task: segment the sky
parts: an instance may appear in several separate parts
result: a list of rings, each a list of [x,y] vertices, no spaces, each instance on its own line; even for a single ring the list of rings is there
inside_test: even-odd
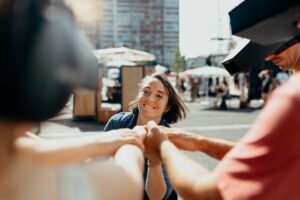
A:
[[[230,37],[231,33],[229,23],[229,19],[228,12],[244,0],[179,0],[179,43],[181,54],[188,58],[199,56],[201,55],[206,56],[213,52],[217,50],[217,43],[211,40],[211,38],[216,37],[222,37],[226,38]]]

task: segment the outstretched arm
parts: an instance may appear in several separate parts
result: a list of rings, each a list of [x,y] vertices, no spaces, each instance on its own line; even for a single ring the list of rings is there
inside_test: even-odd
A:
[[[137,146],[133,145],[124,145],[118,149],[113,159],[108,159],[97,161],[92,162],[82,165],[87,171],[92,183],[98,198],[96,199],[111,199],[134,200],[141,200],[143,197],[143,190],[144,186],[143,179],[143,168],[144,160],[143,153]]]
[[[18,138],[16,143],[18,151],[18,154],[26,159],[29,159],[49,164],[57,165],[61,165],[85,161],[86,159],[91,158],[99,157],[110,156],[114,155],[117,150],[124,144],[133,144],[138,146],[142,149],[143,148],[142,139],[135,131],[127,129],[120,129],[109,132],[103,133],[99,132],[95,134],[86,135],[78,137],[71,138],[57,139],[44,139],[25,137]]]
[[[148,125],[148,132],[147,136],[145,140],[145,145],[148,150],[153,157],[157,156],[157,160],[160,158],[165,165],[170,179],[173,186],[178,193],[185,199],[221,199],[220,195],[217,188],[215,175],[209,172],[202,166],[191,159],[178,150],[174,144],[169,141],[166,135],[161,132],[154,122],[150,122]]]
[[[127,145],[129,144],[125,145],[124,145],[118,149],[114,157],[116,163],[124,169],[131,177],[137,185],[143,185],[143,181],[142,176],[144,168],[144,156],[142,151],[137,146],[133,145]],[[142,189],[140,192],[142,193]]]
[[[191,151],[200,151],[214,158],[219,160],[223,158],[226,153],[234,146],[234,143],[226,140],[222,139],[207,137],[199,135],[185,131],[177,129],[164,128],[160,127],[160,128],[168,137],[171,142],[175,144],[177,148],[184,150]]]
[[[185,155],[176,148],[170,141],[166,140],[161,145],[160,154],[168,172],[169,177],[173,186],[178,193],[185,199],[211,199],[216,200],[221,198],[216,185],[216,179],[214,174],[210,172],[198,163],[194,161]]]

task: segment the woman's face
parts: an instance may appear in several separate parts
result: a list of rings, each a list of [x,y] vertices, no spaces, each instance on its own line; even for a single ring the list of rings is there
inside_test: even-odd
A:
[[[278,54],[279,55],[272,54],[270,55],[265,59],[271,61],[278,65],[283,69],[288,70],[294,70],[299,71],[300,67],[300,43],[298,42],[284,51]]]
[[[166,90],[163,84],[158,79],[154,78],[150,78],[142,85],[141,90],[139,93],[138,100],[138,106],[139,114],[142,118],[146,118],[149,120],[153,120],[158,122],[161,120],[162,116],[167,110],[167,106],[169,98]]]

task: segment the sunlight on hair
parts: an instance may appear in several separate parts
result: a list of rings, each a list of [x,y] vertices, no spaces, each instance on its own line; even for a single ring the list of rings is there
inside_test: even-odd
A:
[[[76,21],[82,24],[92,25],[93,24],[97,23],[101,20],[100,17],[101,16],[100,14],[102,10],[102,7],[100,2],[96,0],[64,0],[67,6],[71,7],[70,8],[73,12],[76,18]]]

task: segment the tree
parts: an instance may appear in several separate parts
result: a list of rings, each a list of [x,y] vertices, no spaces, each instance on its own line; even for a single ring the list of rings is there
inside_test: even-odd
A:
[[[178,46],[174,54],[172,67],[173,71],[178,72],[182,71],[186,69],[186,62],[185,57],[181,55],[179,48]]]

